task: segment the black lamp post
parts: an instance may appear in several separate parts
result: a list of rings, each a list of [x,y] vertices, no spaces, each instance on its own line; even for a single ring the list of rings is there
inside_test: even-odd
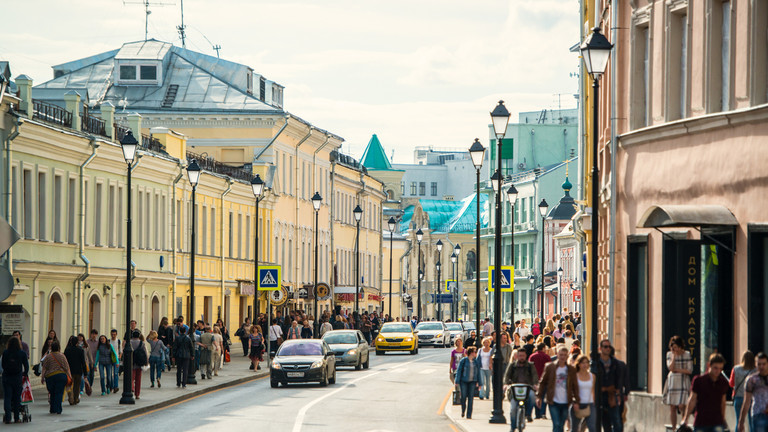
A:
[[[356,222],[356,230],[355,253],[355,311],[359,313],[359,283],[360,279],[359,270],[359,246],[360,224],[361,219],[363,211],[358,204],[353,211],[353,215]],[[356,327],[359,323],[355,322]]]
[[[535,307],[534,309],[535,303],[535,275],[531,274],[529,277],[529,279],[531,294],[530,298],[532,299],[530,306],[531,308],[531,315],[532,315],[531,319],[533,320],[536,316]],[[543,323],[539,323],[540,329],[543,329]]]
[[[479,336],[480,326],[481,320],[479,303],[481,289],[480,278],[480,243],[481,231],[480,208],[480,173],[484,159],[485,149],[476,137],[469,150],[472,161],[476,169],[476,234],[476,250],[475,267],[476,289],[476,306],[475,310],[476,316],[476,330]],[[479,349],[482,345],[480,337],[476,337],[476,345]]]
[[[458,261],[461,251],[461,247],[457,242],[454,247],[454,253],[456,257],[454,264],[456,265],[455,274],[455,293],[452,297],[452,301],[455,302],[455,309],[453,320],[458,322],[458,299],[459,281],[460,277],[458,269]],[[454,306],[452,302],[452,307]]]
[[[599,80],[606,69],[613,46],[601,32],[600,27],[595,27],[592,32],[585,40],[580,48],[585,67],[593,80],[593,138],[591,182],[591,204],[592,208],[591,223],[591,260],[590,267],[591,307],[591,347],[593,359],[593,364],[597,364],[599,356],[598,347],[598,286],[597,282],[598,274],[598,234],[599,226],[598,222],[599,206],[598,200],[599,174],[597,152],[598,154],[598,110]],[[597,413],[602,413],[602,397],[598,397],[596,403]],[[597,373],[595,388],[601,388],[601,375]],[[601,430],[602,417],[598,414],[596,429]]]
[[[452,263],[452,267],[454,283],[454,287],[450,290],[451,300],[451,320],[456,321],[454,309],[454,298],[455,292],[458,286],[456,267],[457,260],[457,256],[455,252],[453,252],[450,258]]]
[[[463,316],[466,317],[469,315],[468,306],[468,296],[466,292],[464,292],[462,298],[465,306],[465,314],[464,312]]]
[[[438,258],[436,267],[437,271],[437,285],[435,291],[435,301],[436,315],[438,320],[442,320],[442,309],[441,276],[441,253],[443,246],[442,242],[439,238],[436,244],[436,248],[438,253]]]
[[[132,294],[131,290],[132,268],[131,262],[132,240],[132,222],[131,218],[132,210],[132,167],[138,145],[138,142],[133,135],[132,131],[129,130],[120,142],[127,166],[127,211],[126,232],[127,236],[126,259],[126,284],[125,313],[126,331],[129,331],[131,318],[131,302]],[[131,385],[132,357],[132,348],[129,340],[125,342],[124,352],[124,373],[123,392],[118,404],[135,404]]]
[[[557,271],[558,277],[557,284],[558,292],[557,301],[555,307],[556,312],[558,308],[563,309],[562,300],[562,281],[563,271],[562,267],[559,267]]]
[[[194,159],[189,164],[187,168],[188,177],[189,181],[192,186],[192,200],[191,211],[192,221],[190,251],[190,306],[189,311],[190,327],[194,326],[196,322],[195,313],[195,265],[196,243],[196,187],[199,181],[201,169]],[[197,384],[196,377],[196,367],[194,358],[189,361],[191,362],[187,382],[189,384]]]
[[[319,214],[319,210],[322,202],[322,198],[318,192],[315,192],[311,200],[315,213],[315,236],[314,271],[313,302],[313,306],[314,326],[313,332],[314,338],[319,338],[319,323],[317,307],[317,293],[318,265],[318,246]]]
[[[423,237],[423,233],[421,229],[416,231],[417,244],[418,242],[417,270],[418,268],[417,274],[418,278],[417,283],[417,317],[419,320],[423,319],[422,307],[421,302],[421,280],[423,277],[423,273],[421,265],[421,257],[420,248]]]
[[[517,189],[515,188],[514,184],[510,183],[510,187],[506,191],[508,203],[510,207],[511,214],[514,214],[514,208],[516,204],[516,200],[518,193]],[[514,257],[515,259],[514,250],[515,239],[514,236],[514,223],[512,223],[512,229],[510,230],[511,246],[511,264],[514,266]],[[514,317],[514,299],[515,293],[514,291],[510,293],[510,313],[511,315],[510,322],[513,323],[515,322]],[[510,275],[512,279],[510,283],[514,284],[514,268],[513,266],[513,271],[511,275]]]
[[[253,305],[254,309],[253,319],[252,324],[257,325],[257,320],[259,313],[259,293],[258,289],[259,281],[258,279],[259,275],[259,205],[264,189],[264,183],[259,174],[257,174],[251,181],[252,190],[255,198],[255,209],[256,213],[255,218],[255,239],[254,248],[255,252],[254,259],[254,301]],[[269,326],[270,322],[266,325]]]
[[[501,100],[491,113],[492,122],[497,141],[497,172],[493,175],[497,178],[492,180],[495,192],[495,231],[494,264],[495,268],[494,293],[494,322],[496,334],[500,341],[501,329],[501,272],[502,260],[501,249],[502,245],[501,232],[502,226],[501,222],[502,214],[501,198],[502,170],[502,140],[505,135],[510,115],[503,102]],[[492,414],[489,420],[490,423],[506,423],[502,405],[504,396],[502,392],[503,356],[495,356],[493,364],[493,393],[494,397]]]
[[[545,257],[545,220],[548,209],[548,205],[545,199],[542,200],[538,207],[542,218],[542,226],[541,230],[542,238],[541,265],[541,298],[540,296],[541,306],[540,317],[543,322],[544,318],[544,293]]]
[[[393,233],[397,223],[394,217],[390,217],[388,223],[388,227],[390,231],[390,248],[389,279],[389,299],[388,314],[390,319],[392,319],[392,263],[393,263],[392,259],[393,255],[392,251],[393,247]]]

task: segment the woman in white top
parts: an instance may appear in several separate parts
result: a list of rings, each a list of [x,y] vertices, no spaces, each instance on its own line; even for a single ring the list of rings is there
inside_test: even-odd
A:
[[[269,334],[268,334],[270,346],[270,356],[273,356],[275,354],[279,344],[282,342],[283,332],[276,319],[272,319],[272,324],[269,329]]]
[[[590,372],[590,362],[589,357],[585,355],[580,355],[576,361],[577,373],[577,380],[580,404],[574,404],[571,408],[571,430],[576,431],[582,431],[583,426],[586,425],[587,430],[591,432],[596,432],[596,425],[595,392],[594,393],[595,378],[594,374]],[[585,410],[589,411],[588,415],[584,416]]]
[[[480,389],[479,396],[480,399],[488,399],[490,396],[492,369],[491,359],[493,350],[490,347],[492,339],[487,337],[482,340],[482,347],[478,353],[478,357],[481,363],[481,373],[483,376],[482,385]]]

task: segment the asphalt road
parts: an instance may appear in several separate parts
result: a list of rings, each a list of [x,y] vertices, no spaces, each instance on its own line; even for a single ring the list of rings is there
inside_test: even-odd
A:
[[[163,432],[220,430],[233,432],[246,430],[303,432],[322,431],[339,428],[351,431],[454,431],[450,421],[441,412],[442,405],[451,387],[447,373],[450,349],[422,348],[417,356],[395,353],[377,357],[372,351],[370,369],[357,371],[352,368],[338,368],[337,383],[321,389],[317,384],[271,388],[267,378],[210,393],[188,401],[105,427],[101,430],[124,431],[158,430]]]

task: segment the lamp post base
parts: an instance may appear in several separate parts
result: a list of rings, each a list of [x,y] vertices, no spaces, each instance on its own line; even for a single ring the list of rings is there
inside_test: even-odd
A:
[[[491,414],[491,416],[489,420],[489,423],[494,424],[506,424],[506,419],[503,412],[503,408],[502,410],[493,410]]]
[[[119,404],[124,405],[133,405],[135,404],[135,400],[133,394],[133,393],[129,388],[128,390],[124,390],[119,401]]]
[[[196,373],[197,371],[198,370],[194,369],[189,372],[186,383],[194,385],[198,384],[196,378]],[[190,360],[194,361],[194,357]]]

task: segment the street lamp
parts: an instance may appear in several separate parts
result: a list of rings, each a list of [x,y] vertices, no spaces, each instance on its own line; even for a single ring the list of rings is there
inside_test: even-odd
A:
[[[319,212],[322,201],[322,196],[316,191],[311,199],[315,214],[315,236],[314,271],[313,303],[314,328],[313,331],[314,338],[319,338],[319,321],[317,311],[317,293],[318,265],[318,240],[319,218]]]
[[[441,239],[437,240],[436,247],[438,254],[437,277],[437,286],[435,290],[435,296],[436,306],[435,304],[437,319],[442,321],[442,304],[441,297],[442,299],[441,286],[441,274],[440,267],[441,257],[441,253],[443,246]]]
[[[483,164],[485,152],[484,146],[480,143],[477,137],[469,149],[472,162],[476,170],[476,231],[475,235],[476,239],[475,259],[476,299],[475,314],[476,312],[476,328],[479,334],[480,324],[481,320],[479,303],[480,295],[480,246],[481,229],[480,206],[480,172]],[[478,349],[482,346],[480,337],[476,337],[476,344]]]
[[[196,187],[199,181],[201,169],[196,160],[192,160],[187,167],[188,178],[189,182],[192,186],[192,203],[191,207],[192,219],[191,237],[190,262],[190,303],[189,312],[190,326],[194,325],[195,321],[195,265],[196,243]],[[196,377],[196,368],[194,359],[191,359],[190,371],[188,375],[187,384],[197,384]]]
[[[541,268],[541,295],[540,299],[541,303],[540,317],[542,322],[544,319],[544,292],[545,256],[545,221],[546,215],[548,211],[548,204],[544,198],[538,206],[540,214],[542,218],[542,227],[541,231],[542,237]]]
[[[450,260],[451,258],[452,266],[454,283],[454,287],[450,290],[451,300],[451,320],[456,321],[455,317],[454,308],[454,294],[458,286],[457,274],[455,266],[458,260],[455,250],[451,255]]]
[[[453,263],[456,264],[455,275],[455,298],[452,292],[452,308],[454,307],[454,303],[456,303],[455,308],[453,319],[454,321],[458,321],[458,301],[459,277],[460,279],[458,268],[458,258],[460,255],[461,247],[457,242],[454,247],[454,253],[456,256],[456,261]]]
[[[264,182],[258,173],[251,181],[252,190],[255,198],[255,209],[256,213],[255,220],[255,240],[254,247],[255,251],[254,266],[254,317],[252,322],[255,326],[259,311],[259,290],[258,292],[259,278],[259,203],[263,194],[264,186]]]
[[[600,27],[595,27],[592,32],[584,41],[580,48],[586,69],[593,79],[593,135],[591,185],[591,256],[589,284],[591,288],[591,326],[590,337],[593,365],[598,363],[598,286],[597,282],[598,274],[598,229],[599,201],[598,189],[599,185],[598,152],[598,139],[599,79],[605,71],[613,46],[601,32]],[[602,398],[597,398],[596,409],[598,413],[602,412]],[[595,388],[601,388],[601,375],[597,373]],[[601,430],[601,416],[597,416],[596,430]]]
[[[502,245],[501,232],[502,227],[501,220],[502,215],[501,196],[500,192],[502,180],[502,143],[508,124],[510,115],[502,100],[498,104],[490,114],[492,119],[493,126],[497,141],[497,170],[492,179],[495,195],[495,228],[494,265],[496,269],[494,285],[494,322],[496,335],[500,338],[501,332],[501,272],[502,258],[501,249]],[[493,368],[493,391],[494,397],[492,414],[488,422],[506,424],[503,408],[502,378],[503,372],[503,356],[495,356]]]
[[[390,253],[389,276],[389,312],[388,314],[390,319],[392,319],[392,275],[393,239],[393,233],[397,223],[394,217],[390,217],[388,222],[388,226],[390,233]]]
[[[359,283],[360,279],[359,272],[359,245],[360,223],[362,216],[363,210],[358,204],[353,211],[353,215],[356,222],[356,231],[355,254],[355,311],[359,313]],[[360,323],[355,322],[355,326]]]
[[[469,313],[468,308],[468,296],[466,292],[464,292],[462,297],[465,307],[465,311],[463,315],[464,317],[465,320]]]
[[[418,319],[423,319],[423,316],[421,306],[421,280],[423,277],[423,273],[421,265],[421,255],[420,250],[421,244],[423,237],[423,233],[421,229],[418,229],[416,233],[416,237],[418,245],[417,268],[418,268],[417,293],[417,303]]]
[[[531,294],[530,298],[533,300],[529,303],[534,303],[535,305],[535,277],[532,273],[529,277],[529,281],[530,285]],[[532,321],[536,315],[535,310],[531,304],[531,309]],[[543,324],[539,323],[540,330],[543,330]]]
[[[563,271],[562,267],[559,267],[557,271],[558,277],[557,285],[558,289],[558,295],[557,299],[558,299],[555,309],[556,311],[558,308],[563,309],[562,300],[562,283]]]
[[[132,210],[132,188],[131,184],[133,163],[138,145],[138,142],[133,135],[132,131],[129,130],[120,142],[127,166],[127,208],[126,231],[127,236],[126,259],[126,284],[125,311],[126,331],[130,330],[131,312],[131,301],[132,295],[131,290],[132,268],[131,258],[132,246],[132,222],[131,218]],[[132,368],[132,348],[130,343],[126,343],[124,350],[126,354],[124,362],[124,373],[123,392],[118,404],[135,404],[131,384],[132,378],[131,374]]]

